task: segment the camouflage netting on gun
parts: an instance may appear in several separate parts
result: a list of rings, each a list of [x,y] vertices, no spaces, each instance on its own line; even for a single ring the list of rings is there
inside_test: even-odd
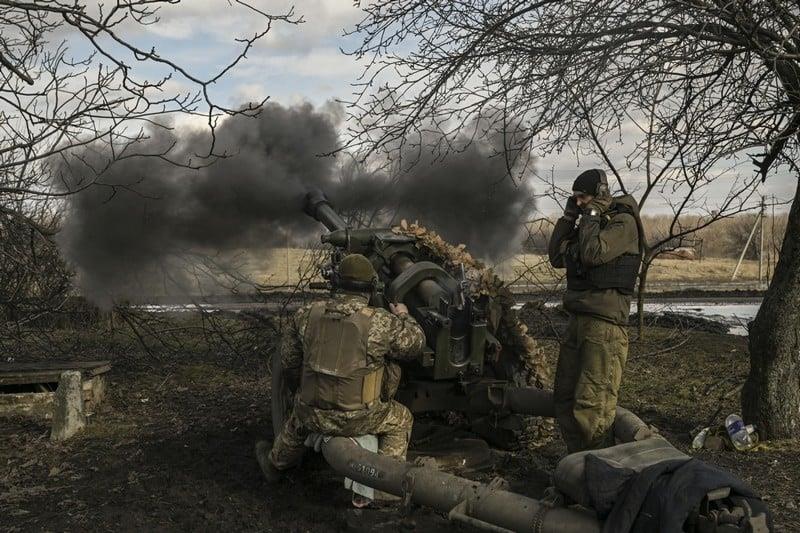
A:
[[[393,232],[412,236],[417,238],[417,247],[425,254],[454,274],[460,272],[460,265],[464,266],[466,279],[472,296],[488,295],[492,298],[496,308],[496,316],[490,318],[490,328],[503,346],[501,357],[511,357],[517,370],[513,378],[518,385],[545,388],[551,387],[551,378],[542,347],[531,337],[527,334],[528,328],[520,319],[516,310],[512,307],[515,303],[513,296],[507,285],[495,275],[492,269],[470,255],[463,243],[455,246],[448,243],[435,232],[417,223],[410,224],[404,220],[399,225],[392,228]]]

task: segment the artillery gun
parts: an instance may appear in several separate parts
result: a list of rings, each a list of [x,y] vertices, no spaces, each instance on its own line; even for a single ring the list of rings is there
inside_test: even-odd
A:
[[[497,336],[502,309],[489,295],[474,295],[469,291],[463,265],[457,265],[449,271],[422,252],[414,236],[396,233],[388,228],[352,228],[336,212],[331,203],[321,191],[312,191],[306,194],[304,212],[328,228],[329,232],[321,236],[321,242],[331,245],[330,262],[321,269],[326,282],[312,284],[312,288],[333,289],[337,284],[339,262],[346,254],[359,253],[371,260],[379,278],[371,303],[376,306],[387,307],[389,303],[405,303],[426,334],[426,347],[416,362],[403,364],[402,383],[395,397],[414,413],[456,411],[464,413],[471,422],[471,429],[496,446],[513,447],[521,420],[512,413],[525,404],[539,404],[546,395],[538,389],[517,386],[525,384],[525,365],[512,350],[504,350]],[[276,433],[282,425],[291,393],[282,377],[279,358],[275,358],[278,364],[273,366],[273,419]]]

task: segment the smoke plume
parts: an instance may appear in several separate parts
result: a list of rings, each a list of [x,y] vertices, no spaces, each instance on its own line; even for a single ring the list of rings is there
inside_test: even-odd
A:
[[[403,217],[431,226],[452,242],[464,242],[478,256],[497,257],[508,251],[532,207],[530,189],[509,179],[506,161],[501,157],[489,157],[495,147],[492,139],[476,142],[440,161],[424,154],[411,169],[401,173],[369,172],[359,165],[319,155],[333,151],[337,145],[336,114],[307,104],[289,107],[269,103],[257,118],[232,117],[217,128],[216,151],[231,154],[207,167],[194,170],[177,166],[157,157],[140,157],[115,162],[96,184],[67,198],[68,212],[58,240],[67,259],[76,267],[84,294],[100,302],[133,297],[158,278],[180,285],[186,273],[177,271],[174,258],[187,254],[223,254],[240,250],[260,252],[288,242],[301,245],[325,229],[301,212],[305,192],[312,187],[325,191],[342,210],[377,213],[374,223],[389,223]],[[179,148],[172,160],[186,160],[208,143],[207,134],[156,130],[142,148],[149,153],[158,153],[175,142]],[[109,155],[86,152],[83,165],[60,170],[70,177],[72,187],[91,178],[91,169],[100,167]]]

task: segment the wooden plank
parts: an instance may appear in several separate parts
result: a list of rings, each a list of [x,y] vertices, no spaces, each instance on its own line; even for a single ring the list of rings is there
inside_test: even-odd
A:
[[[73,361],[53,360],[44,360],[40,361],[28,361],[0,362],[0,371],[33,370],[64,369],[71,369],[76,370],[89,369],[104,366],[110,364],[110,360]]]
[[[0,363],[0,385],[14,385],[58,382],[61,373],[67,370],[79,370],[87,378],[103,374],[109,371],[111,367],[110,361],[52,361]]]

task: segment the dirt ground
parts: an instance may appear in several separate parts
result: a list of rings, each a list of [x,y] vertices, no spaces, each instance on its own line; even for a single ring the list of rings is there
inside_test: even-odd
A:
[[[108,397],[82,434],[61,445],[50,442],[47,422],[22,419],[0,419],[0,531],[342,531],[354,518],[339,478],[316,456],[274,489],[263,484],[252,451],[255,440],[271,436],[269,409],[269,376],[267,356],[263,352],[247,356],[205,350],[175,355],[136,353],[110,334],[61,332],[70,342],[54,343],[53,354],[13,344],[4,348],[3,359],[30,360],[38,357],[113,360]],[[738,390],[747,372],[746,339],[734,336],[650,328],[644,341],[633,341],[620,401],[686,451],[694,428],[716,422],[737,408]],[[779,531],[800,531],[800,441],[775,442],[748,453],[702,451],[699,458],[730,470],[748,482],[769,501]],[[514,453],[494,451],[492,468],[468,475],[485,481],[497,474],[509,479],[513,490],[533,496],[539,496],[564,449],[556,437]],[[433,513],[422,511],[414,515],[419,531],[448,528],[442,519]],[[549,356],[555,361],[556,342],[546,341]]]

